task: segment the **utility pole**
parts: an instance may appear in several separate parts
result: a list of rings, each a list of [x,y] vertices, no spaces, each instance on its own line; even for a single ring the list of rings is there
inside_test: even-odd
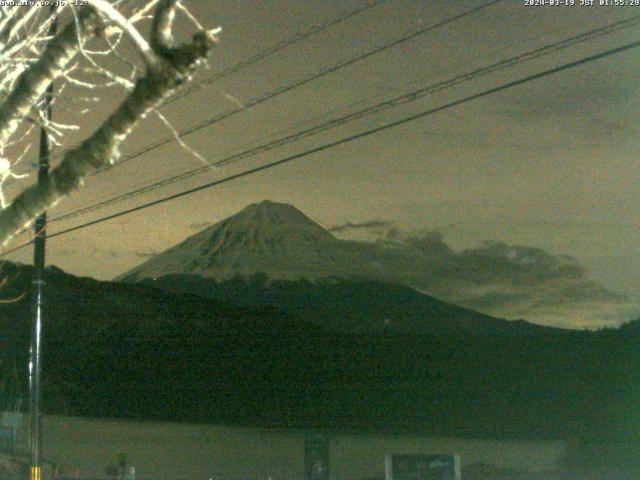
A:
[[[34,265],[32,279],[32,301],[31,305],[32,319],[32,329],[29,364],[29,397],[30,431],[29,439],[30,455],[30,461],[29,480],[42,480],[41,446],[42,442],[41,388],[42,352],[42,326],[45,294],[44,290],[45,284],[44,277],[47,212],[43,212],[35,220],[34,257]],[[46,128],[42,126],[40,132],[38,175],[38,184],[42,185],[47,181],[49,172],[49,140]],[[42,109],[46,120],[52,120],[52,102],[54,90],[52,82],[45,92]],[[55,35],[57,28],[57,23],[54,19],[49,30],[49,36]],[[56,7],[52,4],[50,11],[53,16],[56,11]]]

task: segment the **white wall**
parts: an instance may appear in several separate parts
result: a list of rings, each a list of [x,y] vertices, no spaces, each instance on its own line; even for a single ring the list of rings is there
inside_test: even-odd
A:
[[[103,474],[107,465],[117,463],[119,453],[126,453],[130,464],[135,465],[138,479],[177,479],[204,480],[214,477],[238,479],[299,479],[303,478],[304,433],[299,431],[283,431],[189,424],[107,420],[54,416],[44,417],[43,457],[65,467],[66,473],[73,473],[78,469],[81,476],[97,476]],[[363,478],[384,475],[384,453],[460,453],[463,464],[484,463],[507,467],[542,470],[552,468],[564,452],[564,443],[560,441],[495,441],[433,438],[402,435],[368,435],[336,433],[330,436],[330,460],[332,477],[338,480]]]

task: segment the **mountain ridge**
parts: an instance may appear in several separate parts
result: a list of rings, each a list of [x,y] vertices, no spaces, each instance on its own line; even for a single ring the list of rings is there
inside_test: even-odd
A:
[[[427,335],[443,336],[452,334],[483,335],[527,335],[533,333],[559,334],[569,330],[539,325],[522,320],[509,320],[492,316],[442,301],[406,286],[362,279],[325,279],[313,281],[270,280],[264,273],[248,278],[238,276],[220,283],[214,279],[193,275],[168,275],[140,281],[145,285],[177,293],[188,293],[251,308],[269,306],[282,311],[294,318],[337,331],[361,334]]]

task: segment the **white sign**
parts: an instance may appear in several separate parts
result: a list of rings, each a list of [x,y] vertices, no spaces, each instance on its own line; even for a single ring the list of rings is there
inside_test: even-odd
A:
[[[461,469],[460,456],[443,454],[436,455],[418,454],[387,454],[385,457],[385,466],[386,480],[461,480]]]

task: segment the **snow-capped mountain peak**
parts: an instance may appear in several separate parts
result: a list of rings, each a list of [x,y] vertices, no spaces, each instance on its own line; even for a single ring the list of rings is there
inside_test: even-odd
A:
[[[321,226],[291,205],[269,201],[264,201],[249,206],[232,216],[201,231],[175,246],[159,254],[117,279],[130,281],[172,274],[194,274],[219,280],[224,280],[237,275],[248,276],[258,273],[266,273],[270,278],[287,279],[312,279],[334,276],[350,277],[368,267],[357,251],[348,248],[348,243],[337,239]]]

